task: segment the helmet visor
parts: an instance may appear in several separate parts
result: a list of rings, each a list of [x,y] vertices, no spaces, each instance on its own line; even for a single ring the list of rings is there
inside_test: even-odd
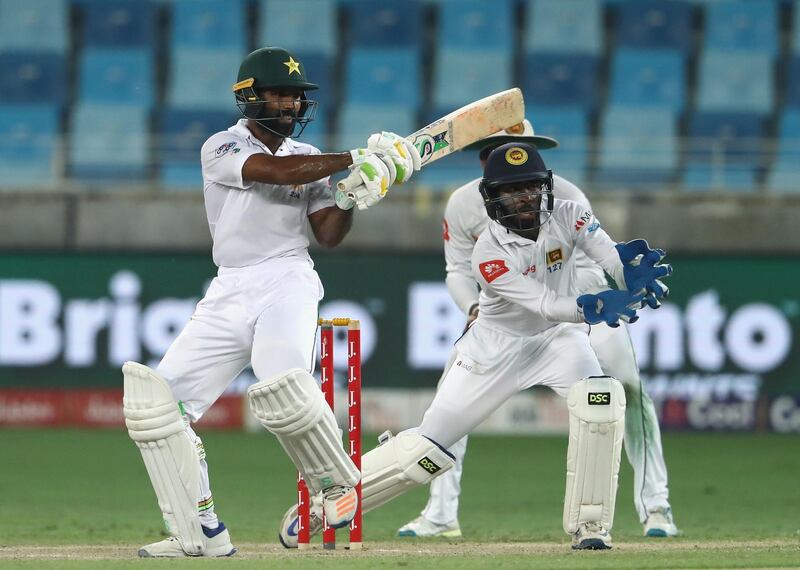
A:
[[[294,105],[286,105],[286,98],[263,98],[256,93],[255,89],[250,87],[236,92],[236,104],[243,116],[254,121],[267,130],[279,136],[296,138],[300,136],[309,122],[313,121],[316,115],[317,101],[306,98],[305,92],[300,92],[300,98],[296,100]]]
[[[498,216],[497,221],[505,227],[515,230],[529,230],[539,228],[549,220],[552,213],[552,178],[528,180],[495,186],[491,191],[491,202],[497,206]]]

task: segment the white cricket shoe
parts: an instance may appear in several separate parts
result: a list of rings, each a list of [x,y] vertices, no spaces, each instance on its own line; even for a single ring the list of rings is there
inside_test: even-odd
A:
[[[409,537],[428,538],[432,537],[455,538],[461,538],[462,534],[459,523],[457,519],[447,524],[439,524],[429,520],[425,516],[421,515],[400,528],[398,531],[398,537]]]
[[[597,523],[588,522],[581,524],[576,532],[573,536],[572,549],[579,550],[600,550],[612,548],[612,540],[609,532]]]
[[[237,550],[231,543],[229,532],[221,521],[216,529],[202,528],[205,538],[205,547],[202,556],[213,557],[232,556]],[[166,539],[143,546],[138,551],[138,557],[158,557],[171,558],[191,556],[185,552],[178,537],[171,536]]]
[[[328,525],[333,528],[340,528],[349,524],[355,516],[358,505],[358,498],[356,490],[354,487],[343,485],[335,485],[323,490],[322,503],[326,521]]]
[[[299,522],[297,505],[293,505],[284,515],[282,519],[279,531],[279,542],[286,548],[298,548],[298,528]],[[313,537],[321,531],[323,526],[323,520],[321,497],[316,496],[311,499],[309,522],[309,536]]]
[[[666,507],[661,508],[650,511],[644,525],[644,536],[651,537],[674,537],[679,535],[679,531],[676,526],[673,519],[671,508]]]

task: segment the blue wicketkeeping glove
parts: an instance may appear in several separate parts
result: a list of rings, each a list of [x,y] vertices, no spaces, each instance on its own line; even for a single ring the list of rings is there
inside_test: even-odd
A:
[[[667,297],[670,289],[659,279],[672,275],[672,269],[671,265],[659,263],[667,253],[661,249],[651,249],[646,240],[637,239],[624,243],[620,243],[615,246],[622,262],[625,282],[627,289],[631,292],[644,294],[643,303],[655,309],[661,305],[659,299]]]
[[[619,327],[619,320],[632,323],[639,319],[635,310],[641,307],[644,299],[644,294],[636,294],[623,290],[608,290],[595,294],[585,294],[578,297],[577,302],[586,323],[593,325],[604,322],[613,328]]]

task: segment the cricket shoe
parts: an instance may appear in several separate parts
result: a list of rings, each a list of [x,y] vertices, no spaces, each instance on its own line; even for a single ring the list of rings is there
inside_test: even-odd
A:
[[[286,549],[298,548],[298,536],[299,522],[297,505],[293,505],[283,516],[279,532],[279,541]],[[323,526],[323,514],[321,496],[317,495],[311,501],[309,520],[309,537],[312,537],[320,532]]]
[[[663,507],[650,511],[644,525],[644,536],[649,537],[674,537],[679,535],[679,531],[676,526],[673,519],[672,512],[670,507]]]
[[[216,529],[210,529],[204,526],[202,528],[205,538],[204,552],[199,556],[214,557],[232,556],[237,550],[231,543],[229,532],[221,521]],[[171,558],[191,556],[185,552],[178,537],[171,536],[166,539],[143,546],[138,551],[138,557],[158,557]]]
[[[322,501],[326,522],[332,528],[337,529],[347,525],[354,519],[358,506],[358,497],[356,489],[354,487],[343,485],[335,485],[323,490]]]
[[[427,519],[425,516],[421,515],[400,528],[398,531],[398,537],[407,537],[428,538],[432,537],[455,538],[461,538],[462,534],[459,523],[457,519],[447,524],[439,524]]]
[[[612,541],[610,533],[597,523],[587,522],[580,525],[573,536],[572,545],[572,549],[577,550],[603,550],[612,548]]]

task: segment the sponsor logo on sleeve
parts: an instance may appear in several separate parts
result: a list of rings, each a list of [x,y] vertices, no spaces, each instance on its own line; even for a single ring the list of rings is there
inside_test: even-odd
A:
[[[590,233],[596,232],[595,231],[600,228],[600,223],[598,222],[594,222],[587,227],[587,231]]]
[[[585,225],[591,221],[593,215],[592,212],[587,210],[583,212],[583,213],[575,223],[575,230],[580,231]]]
[[[509,269],[506,265],[504,260],[490,260],[479,264],[479,268],[482,275],[487,282],[490,283],[496,279],[509,271]]]
[[[216,157],[220,157],[230,152],[233,154],[239,153],[241,149],[237,147],[238,143],[236,142],[229,142],[224,144],[223,144],[216,149],[215,154]]]
[[[448,223],[446,219],[443,219],[443,237],[444,241],[449,241],[450,239],[449,231],[449,227]]]

